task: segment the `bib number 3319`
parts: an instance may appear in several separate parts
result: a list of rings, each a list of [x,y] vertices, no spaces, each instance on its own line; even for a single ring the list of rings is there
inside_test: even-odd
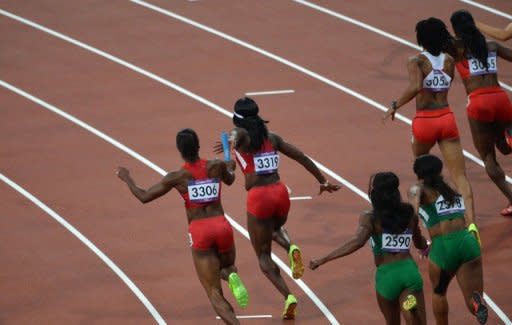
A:
[[[255,154],[254,157],[255,172],[259,175],[264,174],[268,174],[277,172],[279,165],[279,155],[275,152],[267,152],[265,153]]]

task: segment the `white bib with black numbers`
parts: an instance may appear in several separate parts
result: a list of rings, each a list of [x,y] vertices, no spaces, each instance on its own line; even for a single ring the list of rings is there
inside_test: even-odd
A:
[[[213,202],[219,200],[220,192],[220,184],[218,179],[203,179],[205,180],[193,181],[189,181],[188,188],[188,193],[190,202],[195,203],[206,203]]]
[[[496,74],[497,72],[497,63],[496,52],[489,52],[487,60],[488,65],[488,69],[486,69],[486,68],[482,62],[481,62],[476,58],[472,57],[468,58],[468,63],[469,71],[471,76],[475,76],[489,74]]]
[[[439,216],[442,216],[450,214],[459,213],[463,213],[465,212],[465,208],[464,201],[461,196],[457,196],[455,199],[453,203],[451,203],[444,199],[444,198],[441,194],[436,201],[435,204],[436,211]]]
[[[273,151],[274,152],[269,152],[254,154],[253,159],[254,160],[255,172],[258,175],[275,173],[278,169],[279,165],[279,156],[277,152]]]
[[[412,238],[412,234],[410,233],[396,234],[382,233],[382,250],[385,252],[397,253],[400,252],[408,252],[411,244]]]
[[[422,52],[421,54],[425,56],[430,62],[432,67],[432,71],[423,79],[423,89],[433,92],[444,92],[448,91],[451,85],[451,77],[441,69],[444,69],[445,54],[441,53],[439,56],[434,56],[428,52]]]

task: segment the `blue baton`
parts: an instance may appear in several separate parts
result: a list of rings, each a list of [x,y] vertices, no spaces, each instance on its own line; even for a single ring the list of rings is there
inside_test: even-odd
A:
[[[230,153],[230,149],[227,132],[222,132],[221,135],[221,140],[223,148],[224,154],[224,160],[227,161],[231,160]]]

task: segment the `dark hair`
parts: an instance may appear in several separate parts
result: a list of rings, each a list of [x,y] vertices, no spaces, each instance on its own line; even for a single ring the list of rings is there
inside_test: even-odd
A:
[[[401,196],[399,190],[399,179],[393,172],[379,172],[371,177],[370,180],[369,196],[373,207],[373,215],[380,219],[383,230],[396,234],[401,233],[409,226],[410,219],[414,214],[414,209],[410,204],[402,202]]]
[[[435,190],[441,194],[444,198],[446,200],[452,204],[454,203],[456,198],[459,194],[446,183],[443,178],[441,174],[442,169],[443,165],[442,161],[436,156],[430,154],[419,156],[415,161],[413,169],[418,178],[423,180],[423,184]]]
[[[236,126],[247,130],[250,140],[249,148],[253,151],[258,151],[262,146],[265,139],[268,138],[268,130],[265,124],[269,122],[264,120],[258,115],[259,111],[259,108],[256,102],[252,99],[248,97],[244,97],[237,100],[234,106],[234,112],[233,121]]]
[[[176,143],[177,147],[181,154],[183,158],[187,161],[193,162],[198,159],[199,145],[199,141],[198,137],[196,133],[193,129],[187,128],[178,132],[176,138]]]
[[[488,50],[485,38],[476,26],[472,16],[467,10],[459,10],[453,13],[450,20],[455,33],[463,42],[465,49],[469,50],[469,53],[476,58],[488,69],[488,64],[487,60],[488,56]]]
[[[430,53],[435,56],[439,55],[442,52],[447,52],[452,45],[453,41],[453,37],[451,35],[448,31],[444,22],[437,18],[432,17],[427,19],[419,21],[416,25],[416,33],[417,43],[424,48]]]

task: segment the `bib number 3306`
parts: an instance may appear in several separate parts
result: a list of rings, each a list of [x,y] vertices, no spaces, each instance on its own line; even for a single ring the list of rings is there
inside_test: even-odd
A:
[[[188,188],[189,198],[191,202],[197,203],[201,203],[212,202],[217,200],[219,196],[220,185],[218,180],[214,179],[207,179],[209,180],[193,181],[189,182]]]
[[[275,152],[268,152],[266,153],[254,154],[254,159],[255,171],[257,175],[264,174],[268,174],[277,172],[279,165],[279,155]]]

